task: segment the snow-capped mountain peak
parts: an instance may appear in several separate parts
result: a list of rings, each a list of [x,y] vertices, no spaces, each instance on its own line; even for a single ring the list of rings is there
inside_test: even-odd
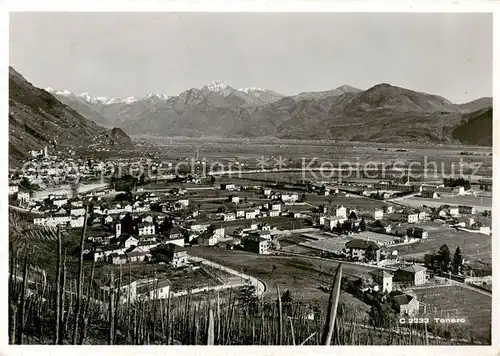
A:
[[[169,98],[169,96],[165,94],[151,93],[146,97],[149,99],[161,99],[165,100]]]
[[[151,93],[144,97],[140,98],[133,96],[126,97],[122,98],[113,98],[102,96],[95,96],[87,92],[78,94],[67,90],[62,90],[54,89],[49,87],[45,89],[45,90],[54,95],[58,96],[62,96],[76,98],[87,102],[93,104],[107,105],[124,103],[122,104],[132,104],[138,101],[147,99],[152,100],[166,100],[170,97],[165,94]]]
[[[255,87],[251,87],[247,88],[241,88],[237,90],[243,92],[247,94],[258,93],[264,92],[267,90],[260,88]]]
[[[202,88],[203,89],[205,89],[211,92],[221,92],[225,90],[228,86],[229,85],[224,84],[220,81],[211,81]]]
[[[52,94],[59,95],[69,96],[73,94],[74,95],[73,93],[67,90],[59,90],[51,88],[52,87],[47,87],[45,90],[50,93]]]

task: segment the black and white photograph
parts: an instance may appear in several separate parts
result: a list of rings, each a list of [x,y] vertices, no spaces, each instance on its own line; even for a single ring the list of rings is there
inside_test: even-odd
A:
[[[6,277],[4,283],[5,337],[9,345],[310,346],[492,346],[493,272],[493,160],[493,12],[89,12],[11,11],[8,17],[8,158],[8,210],[4,239]]]

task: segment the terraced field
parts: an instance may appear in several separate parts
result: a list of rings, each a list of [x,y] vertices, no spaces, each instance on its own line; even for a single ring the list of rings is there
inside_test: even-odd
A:
[[[489,339],[491,324],[492,298],[473,290],[458,286],[447,286],[445,287],[436,287],[417,289],[414,290],[420,302],[427,304],[427,316],[430,318],[464,318],[466,321],[464,329],[472,334],[476,339],[487,340]]]
[[[492,257],[492,236],[476,233],[471,233],[463,231],[458,231],[451,228],[441,228],[429,232],[429,238],[420,241],[412,244],[392,247],[388,247],[389,251],[397,250],[400,256],[415,258],[421,258],[427,253],[437,252],[444,243],[449,247],[450,251],[454,252],[457,246],[459,246],[465,259],[469,259],[473,260],[477,259],[491,263]]]

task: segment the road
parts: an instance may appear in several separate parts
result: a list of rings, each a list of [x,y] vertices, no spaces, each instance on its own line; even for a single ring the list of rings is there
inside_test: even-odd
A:
[[[200,257],[190,256],[189,255],[189,259],[196,262],[200,262],[213,268],[220,269],[232,274],[236,278],[230,278],[229,282],[234,284],[236,286],[240,286],[242,279],[250,281],[256,288],[256,294],[259,296],[263,295],[268,290],[267,286],[264,281],[255,277],[251,276],[222,265],[206,259]]]
[[[388,271],[394,271],[398,268],[392,267],[380,266],[376,265],[368,264],[357,262],[351,262],[343,260],[338,259],[326,258],[295,253],[275,250],[271,251],[278,254],[278,257],[280,257],[279,254],[286,255],[295,256],[303,258],[321,260],[325,261],[341,263],[347,265],[351,265],[360,267],[368,269],[380,269]],[[283,257],[285,256],[280,256]]]
[[[35,211],[31,211],[28,209],[23,208],[12,205],[9,204],[9,211],[10,209],[14,210],[27,213],[39,214],[43,214],[43,213]]]

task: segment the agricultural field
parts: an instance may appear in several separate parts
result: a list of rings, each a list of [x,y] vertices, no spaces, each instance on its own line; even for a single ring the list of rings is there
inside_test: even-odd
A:
[[[321,251],[326,251],[332,253],[336,253],[340,251],[345,248],[345,244],[353,238],[338,237],[340,238],[332,238],[314,241],[309,241],[300,243],[300,246]]]
[[[414,292],[420,302],[427,304],[427,311],[426,315],[430,318],[462,318],[466,319],[465,330],[473,335],[475,339],[479,339],[485,341],[489,339],[491,324],[492,299],[491,297],[470,289],[457,285],[455,286],[447,286],[415,289]]]
[[[438,207],[445,204],[450,205],[467,205],[472,206],[479,212],[492,209],[492,197],[458,196],[443,196],[439,199],[433,199],[417,197],[412,197],[408,198],[398,199],[400,203],[414,207],[421,207],[424,205],[431,207]]]
[[[316,300],[327,301],[328,295],[319,288],[328,287],[333,281],[333,274],[338,265],[336,262],[302,257],[290,257],[270,255],[261,255],[237,250],[229,251],[215,248],[199,246],[188,248],[188,254],[192,254],[237,270],[241,270],[249,275],[261,279],[267,286],[266,295],[275,295],[277,285],[282,291],[288,289],[297,300]],[[362,275],[374,269],[367,266],[343,264],[343,271],[344,275]],[[343,293],[342,300],[347,303],[359,305],[364,308],[368,308],[365,304],[348,294]]]
[[[482,260],[491,264],[492,256],[492,237],[487,235],[462,231],[458,231],[452,228],[444,227],[442,228],[436,228],[432,231],[429,231],[429,238],[410,244],[395,246],[390,246],[385,249],[391,251],[397,250],[399,255],[408,258],[422,258],[427,253],[437,252],[442,245],[445,243],[453,254],[457,246],[460,247],[462,254],[465,259],[476,260]]]
[[[326,196],[322,196],[315,194],[306,194],[307,202],[313,205],[318,206],[325,204],[332,204],[333,206],[340,205],[361,211],[368,210],[376,208],[383,208],[384,206],[391,205],[386,202],[377,200],[370,199],[365,197],[355,196],[349,196],[349,197],[341,195],[337,196],[333,195]]]
[[[165,159],[178,159],[197,155],[201,158],[245,162],[260,156],[284,157],[288,158],[297,157],[299,162],[302,157],[309,159],[315,158],[334,162],[355,161],[358,157],[360,162],[367,161],[407,160],[427,157],[427,161],[441,163],[451,167],[451,163],[458,163],[462,157],[464,162],[482,162],[485,167],[491,167],[491,155],[492,149],[488,147],[449,145],[392,144],[388,143],[328,141],[290,140],[279,139],[267,140],[254,140],[246,139],[242,140],[222,139],[169,138],[168,140],[157,140],[156,145],[169,154],[163,154]],[[459,155],[466,150],[477,154],[470,156]],[[148,143],[153,143],[154,139],[150,138]]]

